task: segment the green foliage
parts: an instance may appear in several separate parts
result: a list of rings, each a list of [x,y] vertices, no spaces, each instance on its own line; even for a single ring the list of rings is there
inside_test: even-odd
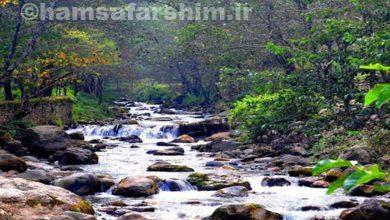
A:
[[[181,104],[185,106],[194,106],[198,105],[198,106],[204,103],[205,101],[205,99],[204,98],[200,96],[196,96],[191,94],[188,95],[183,98],[183,99]]]
[[[145,81],[141,83],[136,87],[135,92],[135,98],[137,101],[148,102],[169,102],[173,100],[177,97],[177,93],[171,89],[171,87],[167,84],[163,84],[148,80],[145,80]]]
[[[97,120],[104,120],[109,118],[113,115],[109,108],[107,104],[98,105],[98,100],[95,96],[88,94],[84,93],[80,93],[76,96],[73,96],[74,103],[73,108],[73,119],[75,122],[79,122],[83,123],[88,122],[93,122]]]
[[[354,188],[363,184],[369,183],[374,180],[384,180],[388,174],[380,170],[379,166],[375,164],[369,167],[365,167],[360,165],[355,162],[348,161],[340,159],[336,160],[324,160],[317,163],[313,170],[313,175],[318,175],[334,168],[348,168],[352,170],[351,172],[344,172],[344,175],[340,177],[328,187],[327,194],[332,194],[336,189],[343,188],[345,192],[349,192]],[[383,190],[388,190],[388,187],[379,187]]]
[[[373,103],[375,102],[375,105],[378,109],[382,107],[382,106],[390,101],[390,83],[385,83],[387,84],[380,84],[376,85],[373,89],[368,92],[365,98],[365,106],[369,106]]]
[[[308,118],[317,113],[322,104],[320,99],[317,97],[306,96],[290,90],[283,90],[276,93],[263,94],[259,95],[249,95],[239,101],[235,102],[234,107],[230,112],[229,121],[234,124],[238,124],[240,128],[248,133],[250,139],[255,141],[257,136],[261,136],[265,131],[272,129],[284,133],[288,132],[288,125],[293,121]]]

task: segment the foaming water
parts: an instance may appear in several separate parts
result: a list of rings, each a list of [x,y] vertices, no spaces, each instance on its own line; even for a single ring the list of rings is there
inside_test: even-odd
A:
[[[142,103],[137,103],[126,107],[131,115],[138,121],[140,125],[109,125],[105,126],[91,125],[78,128],[68,132],[82,131],[88,140],[95,139],[102,139],[109,137],[126,137],[132,135],[138,135],[144,142],[136,145],[140,148],[131,148],[131,144],[106,138],[104,141],[118,146],[97,153],[99,157],[99,164],[82,166],[86,171],[97,174],[109,174],[117,182],[121,179],[128,176],[157,176],[163,180],[160,184],[160,193],[151,197],[138,199],[132,198],[119,198],[130,204],[145,202],[156,208],[155,212],[142,214],[153,219],[171,220],[176,219],[199,219],[211,215],[216,208],[224,204],[241,203],[257,203],[272,211],[280,213],[288,220],[312,219],[316,217],[328,219],[337,219],[343,209],[328,210],[329,205],[335,202],[354,199],[361,202],[363,198],[346,197],[340,191],[334,195],[326,195],[326,189],[309,188],[297,186],[297,179],[284,176],[292,182],[292,186],[282,187],[262,187],[261,182],[263,177],[261,173],[238,170],[225,170],[221,168],[206,168],[205,164],[213,160],[209,154],[191,150],[192,144],[179,144],[185,151],[184,156],[155,156],[145,153],[150,150],[165,149],[155,144],[159,142],[169,142],[177,137],[178,123],[189,122],[197,122],[203,120],[198,114],[176,111],[176,115],[159,114],[160,107],[156,105],[149,105]],[[186,179],[190,173],[147,172],[147,167],[160,160],[179,165],[186,165],[193,168],[196,172],[226,174],[232,173],[241,175],[243,179],[250,182],[253,189],[248,197],[236,198],[219,198],[211,196],[216,192],[210,191],[197,191],[195,187],[188,183]],[[97,211],[102,204],[120,199],[107,192],[88,197]],[[324,207],[324,211],[300,211],[301,206],[313,206]],[[113,220],[117,218],[98,212],[99,219]]]

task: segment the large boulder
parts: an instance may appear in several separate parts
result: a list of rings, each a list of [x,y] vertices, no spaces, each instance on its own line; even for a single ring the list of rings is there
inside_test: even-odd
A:
[[[345,210],[341,213],[340,218],[344,220],[386,220],[390,219],[390,204],[386,202],[377,200],[370,199],[372,200],[366,200],[360,205],[354,208],[349,209]]]
[[[159,150],[153,150],[146,152],[149,154],[151,154],[161,156],[179,156],[184,155],[185,151],[183,148],[179,147],[172,147],[168,148]]]
[[[17,156],[22,156],[30,154],[28,148],[22,145],[20,141],[15,140],[9,133],[6,133],[1,136],[0,137],[0,149],[2,149],[8,152]]]
[[[245,181],[242,180],[241,177],[233,175],[224,175],[210,174],[196,173],[192,173],[187,179],[187,181],[198,188],[198,190],[205,191],[213,191],[234,186],[242,186],[248,189],[248,190],[252,190],[249,182]]]
[[[26,172],[19,174],[15,177],[33,181],[40,182],[44,184],[49,184],[53,181],[53,177],[47,172],[43,170],[27,170]]]
[[[94,211],[91,205],[80,197],[69,191],[58,187],[45,185],[41,183],[26,180],[18,178],[9,179],[0,177],[0,217],[1,215],[1,211],[12,217],[9,219],[47,219],[56,216],[62,215],[67,211],[78,212],[88,214],[94,214]]]
[[[113,194],[128,197],[145,197],[153,195],[158,193],[159,191],[158,185],[154,179],[145,177],[129,177],[122,179],[113,189]]]
[[[100,192],[102,188],[102,184],[99,178],[91,174],[83,173],[76,173],[78,174],[73,174],[73,175],[58,179],[53,182],[53,185],[66,189],[78,195],[84,196],[85,195],[91,195],[97,192]]]
[[[65,150],[67,146],[64,142],[68,139],[68,135],[64,132],[62,128],[55,126],[51,126],[48,125],[44,126],[38,126],[30,129],[18,131],[17,136],[20,141],[21,141],[24,146],[28,147],[31,151],[40,155],[46,154],[50,154],[61,150]]]
[[[356,147],[345,149],[339,156],[339,158],[347,160],[356,161],[360,162],[362,164],[368,164],[371,162],[372,158],[367,148],[359,146],[356,146]]]
[[[75,148],[71,147],[73,148],[68,148],[62,151],[60,151],[54,154],[50,159],[52,161],[57,161],[62,165],[72,165],[93,164],[97,164],[98,162],[98,157],[95,153],[88,149],[79,148]]]
[[[179,135],[183,135],[185,134],[190,135],[195,138],[206,137],[210,136],[214,134],[222,132],[229,131],[229,126],[222,121],[223,120],[215,119],[212,119],[204,121],[201,122],[184,124],[180,124],[178,130]]]
[[[213,194],[213,197],[232,198],[233,197],[248,197],[248,190],[246,187],[240,186],[232,186],[234,187],[230,187],[219,190],[217,192]]]
[[[156,163],[152,165],[147,168],[147,171],[164,172],[191,172],[195,171],[191,168],[187,166],[183,165],[174,165],[164,161],[159,161],[161,162],[156,162]]]
[[[173,141],[171,142],[174,143],[195,143],[195,139],[192,137],[188,135],[182,135],[180,136]]]
[[[213,214],[209,217],[203,220],[282,220],[283,216],[277,213],[272,212],[264,208],[257,204],[232,204],[230,205],[224,205],[215,210]]]
[[[233,140],[220,140],[218,141],[214,141],[205,145],[203,145],[193,146],[192,149],[197,150],[201,152],[223,152],[236,150],[241,144],[240,143]]]
[[[14,170],[18,172],[22,172],[26,171],[27,167],[27,166],[26,162],[15,156],[11,154],[5,153],[0,153],[0,170],[4,172],[8,172],[9,171]]]
[[[79,132],[75,132],[68,134],[69,138],[73,139],[74,140],[83,140],[85,139],[84,135],[81,131]]]

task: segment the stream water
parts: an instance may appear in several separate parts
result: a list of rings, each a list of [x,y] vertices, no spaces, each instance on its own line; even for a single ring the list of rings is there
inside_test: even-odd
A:
[[[252,171],[242,168],[239,162],[235,170],[227,170],[220,168],[206,168],[205,164],[214,159],[208,154],[191,150],[191,144],[180,144],[185,150],[185,156],[156,156],[145,153],[149,150],[162,149],[155,144],[162,141],[168,142],[177,137],[177,123],[183,123],[200,121],[206,119],[197,114],[180,111],[173,115],[157,114],[159,106],[140,103],[136,103],[136,106],[128,106],[129,113],[139,115],[138,119],[139,125],[126,125],[119,129],[115,125],[105,126],[97,126],[91,125],[78,128],[68,132],[82,131],[88,140],[97,139],[102,139],[109,144],[114,144],[119,146],[107,149],[98,153],[99,159],[99,164],[82,166],[88,172],[96,174],[109,174],[117,183],[121,179],[128,176],[155,176],[175,182],[179,187],[180,191],[169,191],[169,187],[164,186],[160,188],[160,193],[154,196],[140,199],[128,198],[120,198],[111,194],[110,191],[87,197],[93,204],[97,211],[104,203],[121,199],[129,204],[144,202],[156,208],[155,212],[142,213],[144,216],[154,219],[172,220],[177,219],[198,219],[211,215],[215,209],[224,204],[253,202],[259,204],[272,211],[282,214],[287,219],[312,219],[316,217],[328,219],[337,219],[342,209],[300,212],[299,208],[305,206],[317,206],[326,207],[335,202],[354,199],[360,202],[365,198],[358,198],[346,197],[340,192],[330,196],[326,195],[326,189],[299,187],[296,178],[284,177],[290,180],[293,184],[285,187],[261,187],[261,181],[264,176],[260,171]],[[253,191],[248,197],[228,199],[212,197],[213,191],[199,191],[185,181],[190,173],[148,172],[146,168],[160,159],[173,164],[186,165],[192,168],[197,172],[227,174],[231,173],[240,175],[251,184]],[[111,137],[125,137],[131,135],[137,135],[145,142],[137,145],[141,148],[130,148],[133,144],[107,139]],[[98,212],[99,219],[117,219],[112,216]],[[170,117],[172,121],[165,120]]]

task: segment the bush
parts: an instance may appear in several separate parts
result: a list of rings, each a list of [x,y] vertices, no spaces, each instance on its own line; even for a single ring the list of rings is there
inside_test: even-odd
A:
[[[257,95],[250,95],[236,102],[229,115],[229,120],[232,125],[237,125],[244,131],[245,131],[251,140],[256,141],[256,137],[260,136],[271,130],[275,130],[282,134],[287,133],[290,122],[300,120],[306,119],[317,113],[322,105],[322,100],[318,98],[298,94],[290,90],[284,90],[276,93]]]

